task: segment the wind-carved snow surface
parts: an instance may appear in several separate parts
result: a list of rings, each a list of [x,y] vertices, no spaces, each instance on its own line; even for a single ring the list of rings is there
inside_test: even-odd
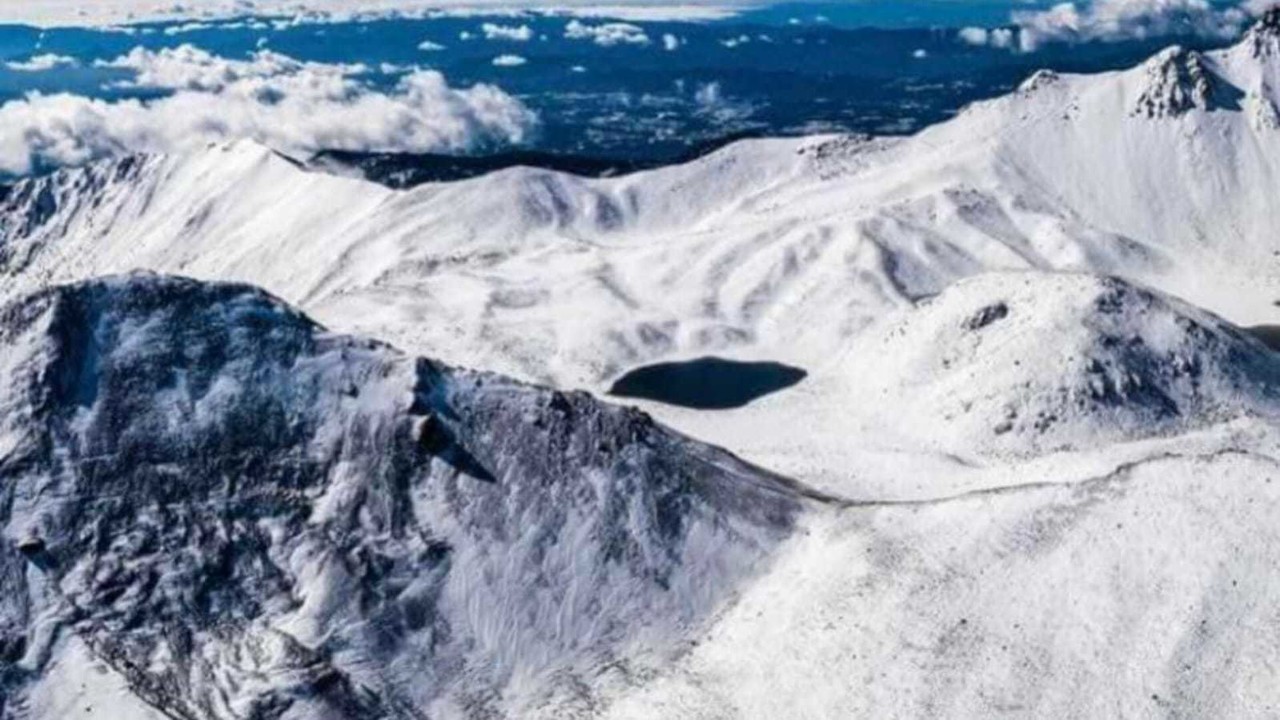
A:
[[[1274,517],[1280,510],[1280,468],[1275,457],[1232,451],[1204,454],[1187,449],[1107,469],[1076,481],[973,494],[945,502],[878,504],[837,514],[788,546],[783,557],[676,667],[611,706],[604,716],[616,720],[681,719],[863,718],[1266,717],[1277,708],[1277,627],[1270,599],[1280,590],[1274,559],[1280,540]]]
[[[382,344],[327,333],[258,289],[134,275],[50,289],[9,305],[0,314],[3,438],[0,648],[5,650],[0,716],[53,717],[39,702],[51,668],[85,647],[139,699],[174,717],[523,717],[554,701],[557,714],[588,711],[602,685],[631,683],[683,650],[685,639],[764,566],[771,549],[791,533],[805,499],[790,484],[662,429],[641,413],[402,355]]]

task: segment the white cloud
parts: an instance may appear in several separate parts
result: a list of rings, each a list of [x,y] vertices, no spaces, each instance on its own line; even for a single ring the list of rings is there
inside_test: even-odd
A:
[[[254,19],[242,20],[244,21],[227,22],[210,26],[220,30],[233,30],[244,29],[260,31],[268,30],[272,28],[271,24],[262,20]]]
[[[1019,11],[1012,14],[1013,21],[1020,27],[1020,44],[1023,50],[1033,50],[1046,42],[1109,41],[1150,38],[1173,35],[1192,35],[1215,38],[1230,38],[1238,34],[1249,21],[1249,13],[1240,7],[1225,7],[1206,0],[1096,0],[1082,6],[1067,1],[1042,11]]]
[[[1259,17],[1274,7],[1280,6],[1280,2],[1276,0],[1245,0],[1240,5],[1241,9],[1253,16]]]
[[[435,52],[442,51],[447,49],[445,45],[428,40],[424,40],[416,48],[422,51]]]
[[[163,30],[165,35],[172,36],[193,32],[213,29],[219,26],[208,23],[198,22],[191,22],[183,24],[168,27]]]
[[[386,75],[398,75],[412,72],[422,69],[417,65],[402,65],[384,62],[379,64],[378,69],[381,74]]]
[[[723,93],[719,82],[709,82],[711,83],[701,84],[695,92],[695,102],[704,107],[709,107],[718,105],[723,102]]]
[[[750,36],[744,34],[734,38],[729,38],[720,41],[720,44],[727,48],[732,49],[744,44],[747,44],[751,42]]]
[[[515,67],[527,64],[527,60],[522,56],[511,54],[504,54],[493,59],[492,64],[498,67]]]
[[[928,57],[928,52],[922,48],[913,50],[912,57],[916,59],[923,59]]]
[[[966,27],[958,31],[958,36],[961,41],[974,46],[988,46],[1001,49],[1013,47],[1015,35],[1012,29],[1004,28],[987,29],[979,27]]]
[[[641,27],[628,23],[613,22],[596,25],[589,25],[575,19],[570,21],[565,28],[564,37],[576,40],[590,40],[599,46],[609,47],[621,44],[647,44],[651,42],[649,37]]]
[[[663,46],[668,51],[673,51],[679,48],[682,43],[681,39],[673,34],[667,33],[662,36]]]
[[[99,158],[137,152],[162,153],[242,138],[252,139],[288,153],[303,154],[323,149],[401,152],[464,151],[492,142],[521,142],[536,128],[537,117],[516,99],[490,84],[461,89],[450,87],[440,72],[410,71],[389,90],[378,91],[356,78],[362,67],[305,63],[271,52],[258,52],[245,61],[222,58],[188,47],[156,52],[138,49],[105,65],[136,71],[135,86],[172,90],[172,94],[157,99],[106,101],[69,94],[45,95],[37,93],[0,105],[0,173],[23,174],[39,166],[75,165]]]
[[[134,79],[117,84],[122,87],[219,92],[241,81],[274,79],[280,85],[304,82],[314,87],[323,82],[331,86],[349,82],[348,77],[370,72],[364,64],[332,64],[300,61],[288,56],[268,50],[259,50],[247,60],[234,60],[214,55],[189,43],[173,48],[166,48],[156,51],[138,47],[114,60],[94,62],[96,67],[130,70],[135,73]]]
[[[964,27],[958,33],[959,39],[968,44],[978,46],[984,46],[988,43],[989,33],[985,28],[977,27]]]
[[[53,54],[44,54],[31,57],[25,61],[8,62],[4,65],[10,70],[21,72],[42,72],[65,66],[74,66],[79,63],[71,57]]]
[[[526,25],[516,26],[507,26],[490,23],[485,23],[480,27],[487,40],[501,40],[519,42],[526,42],[532,39],[533,35],[531,28]]]
[[[719,81],[714,81],[697,85],[693,95],[693,100],[696,106],[696,112],[700,115],[712,118],[719,122],[739,121],[748,118],[754,113],[756,108],[749,102],[730,98],[724,91]],[[684,84],[677,82],[677,88],[683,90]]]
[[[98,27],[147,22],[183,22],[193,19],[230,21],[252,15],[261,17],[294,16],[301,23],[313,24],[385,19],[431,19],[444,17],[523,16],[530,8],[556,14],[588,18],[604,17],[634,21],[707,21],[727,19],[756,4],[758,0],[609,0],[603,4],[589,0],[571,0],[516,2],[509,0],[183,0],[179,2],[172,0],[0,0],[5,22],[46,27],[53,26]]]

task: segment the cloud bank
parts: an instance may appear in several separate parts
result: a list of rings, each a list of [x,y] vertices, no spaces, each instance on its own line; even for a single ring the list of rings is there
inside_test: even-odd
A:
[[[528,25],[514,26],[506,26],[493,23],[485,23],[480,27],[487,40],[501,40],[517,42],[526,42],[532,39],[533,35],[532,29]]]
[[[995,28],[990,30],[979,27],[965,27],[958,31],[958,38],[967,44],[977,46],[987,46],[997,48],[1013,48],[1016,38],[1014,31],[1008,28]]]
[[[0,0],[5,21],[46,27],[87,26],[103,27],[128,23],[197,20],[205,22],[254,16],[305,15],[318,22],[340,22],[354,19],[419,18],[509,13],[519,10],[549,12],[585,17],[609,17],[635,21],[712,20],[731,18],[743,8],[756,6],[759,0],[688,0],[674,3],[667,0],[609,0],[603,3],[593,0],[199,0],[176,2],[172,0]]]
[[[1018,27],[1021,50],[1031,51],[1048,42],[1110,41],[1184,35],[1226,39],[1238,35],[1251,19],[1251,2],[1238,6],[1224,6],[1204,0],[1096,0],[1083,5],[1065,2],[1043,11],[1016,11],[1011,17]]]
[[[42,72],[65,66],[74,66],[78,64],[74,58],[55,54],[44,54],[34,56],[25,61],[15,61],[4,63],[7,69],[18,72]]]
[[[650,39],[643,29],[635,24],[616,22],[594,25],[589,25],[576,19],[568,22],[565,28],[564,35],[567,39],[580,40],[590,40],[599,46],[608,47],[623,44],[645,45],[650,43]]]
[[[102,65],[134,71],[133,87],[161,89],[172,93],[158,99],[105,101],[72,94],[45,95],[34,93],[0,106],[0,173],[24,174],[41,167],[74,165],[100,158],[138,152],[166,153],[242,138],[253,139],[287,153],[304,155],[323,149],[398,152],[464,152],[491,144],[523,142],[537,127],[537,116],[516,99],[490,84],[453,89],[439,72],[419,70],[407,73],[390,89],[377,90],[364,81],[365,67],[304,62],[263,50],[242,61],[219,57],[190,46],[156,51],[138,49]]]
[[[113,60],[96,62],[95,67],[129,70],[135,73],[134,79],[118,83],[122,87],[219,92],[244,81],[272,81],[282,90],[298,90],[299,84],[315,87],[320,84],[343,83],[350,77],[370,72],[364,64],[334,64],[300,61],[286,55],[266,50],[258,51],[247,60],[234,60],[214,55],[193,45],[185,44],[174,48],[167,48],[155,51],[139,47]]]

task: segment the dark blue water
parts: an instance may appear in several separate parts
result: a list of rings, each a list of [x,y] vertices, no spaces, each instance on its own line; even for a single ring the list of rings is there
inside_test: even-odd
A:
[[[764,396],[793,386],[802,381],[808,374],[802,369],[774,362],[742,362],[713,357],[704,357],[695,360],[654,364],[634,369],[617,380],[609,390],[609,394],[617,397],[646,399],[683,407],[712,410],[738,408]]]
[[[517,96],[541,115],[541,129],[526,149],[645,162],[669,161],[724,137],[846,131],[886,134],[909,133],[950,116],[967,103],[1006,92],[1035,70],[1092,71],[1130,66],[1175,39],[1103,44],[1048,46],[1032,54],[966,44],[957,39],[955,25],[996,23],[1008,15],[1008,2],[952,3],[872,0],[856,4],[775,6],[727,20],[708,22],[639,22],[650,43],[607,47],[564,37],[567,18],[532,14],[523,17],[403,19],[260,29],[238,22],[196,31],[166,34],[174,25],[137,26],[134,34],[73,29],[42,32],[29,28],[0,25],[0,102],[30,92],[69,92],[109,99],[154,94],[109,86],[129,73],[92,67],[94,60],[114,58],[139,45],[153,49],[190,43],[225,57],[244,58],[260,46],[304,60],[368,64],[373,69],[363,80],[373,86],[392,86],[400,75],[378,69],[380,65],[428,67],[442,71],[453,86],[492,83]],[[22,60],[43,52],[79,58],[81,66],[40,73],[5,70],[3,61]],[[526,43],[485,40],[479,26],[486,22],[530,27],[534,38]],[[528,61],[520,67],[494,67],[495,56],[515,53]],[[677,51],[664,50],[663,35],[681,38]],[[417,49],[424,40],[446,47],[430,53]],[[1204,45],[1192,38],[1183,44]]]

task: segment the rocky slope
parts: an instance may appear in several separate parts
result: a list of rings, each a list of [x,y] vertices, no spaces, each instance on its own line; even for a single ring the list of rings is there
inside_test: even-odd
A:
[[[1193,446],[1202,451],[1257,449],[1270,453],[1280,421],[1280,357],[1253,335],[1212,314],[1149,288],[1118,278],[1075,273],[991,272],[958,281],[939,294],[875,321],[796,387],[756,400],[744,411],[709,413],[676,408],[665,413],[675,424],[696,427],[703,436],[735,441],[766,466],[781,466],[828,492],[856,500],[923,500],[949,497],[963,492],[1064,479],[1076,482],[1123,459],[1135,460]]]
[[[0,525],[0,652],[0,718],[141,717],[146,705],[174,718],[520,717],[550,703],[560,718],[589,713],[602,687],[631,684],[684,650],[687,639],[768,562],[807,502],[795,486],[663,429],[641,413],[402,355],[377,342],[329,334],[283,303],[250,287],[140,275],[53,287],[0,309]]]

